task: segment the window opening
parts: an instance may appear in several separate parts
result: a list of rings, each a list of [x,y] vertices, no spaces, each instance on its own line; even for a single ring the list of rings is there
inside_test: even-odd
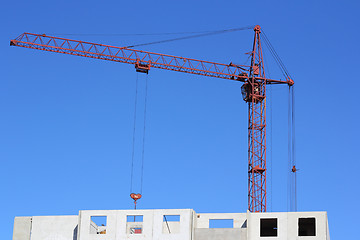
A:
[[[209,228],[233,228],[233,219],[209,219]]]
[[[166,222],[166,221],[169,222],[180,222],[180,215],[164,215],[163,217],[163,221]]]
[[[128,234],[142,234],[143,224],[143,215],[127,215],[127,228]]]
[[[127,215],[127,222],[143,222],[143,215]]]
[[[298,236],[316,236],[316,222],[315,218],[299,218],[298,221]]]
[[[265,219],[260,219],[260,237],[276,237],[277,235],[277,229],[278,231],[277,224],[277,219],[275,218],[269,218]]]
[[[106,216],[91,216],[90,219],[90,234],[106,234],[106,230],[107,218]]]
[[[175,233],[179,233],[180,229],[180,215],[163,215],[163,233],[169,233],[167,234]]]

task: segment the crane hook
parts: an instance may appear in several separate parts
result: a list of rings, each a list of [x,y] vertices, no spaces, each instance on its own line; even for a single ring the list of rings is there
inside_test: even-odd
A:
[[[131,193],[130,196],[134,201],[135,206],[134,209],[136,209],[137,201],[138,200],[143,196],[139,193],[135,194],[136,193]]]

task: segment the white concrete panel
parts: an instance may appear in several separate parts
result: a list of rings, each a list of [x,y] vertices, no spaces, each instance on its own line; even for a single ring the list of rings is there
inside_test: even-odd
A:
[[[32,217],[16,217],[14,220],[14,221],[13,240],[30,240],[31,227],[32,221]]]
[[[78,216],[53,216],[31,217],[16,217],[14,223],[14,227],[13,240],[203,240],[207,239],[218,240],[263,240],[270,239],[275,240],[280,239],[285,240],[330,240],[327,216],[326,212],[295,212],[239,213],[203,213],[197,214],[191,209],[158,209],[154,210],[90,210],[80,211]],[[260,237],[260,219],[272,218],[277,219],[277,237]],[[298,236],[299,228],[298,229],[299,218],[316,218],[315,222],[316,236]],[[209,229],[209,219],[233,219],[233,224],[232,228]],[[92,216],[106,216],[106,226],[97,226],[91,219]],[[169,217],[168,225],[163,220],[165,215],[179,215],[181,221],[171,221]],[[127,221],[127,216],[135,216],[141,215],[143,221],[139,222]],[[133,227],[140,227],[141,231],[136,234],[132,234],[130,230]]]
[[[110,210],[87,210],[83,211],[80,211],[79,232],[79,236],[77,240],[111,240],[115,239],[116,235],[116,211]],[[94,216],[105,216],[107,217],[106,224],[106,234],[94,234],[94,232],[90,230],[92,229],[91,224],[91,217]]]
[[[276,212],[272,213],[266,212],[268,213],[248,213],[248,240],[263,240],[270,239],[293,240],[303,239],[310,240],[327,240],[327,222],[327,217],[325,212],[290,212],[280,213]],[[277,229],[278,234],[277,237],[260,237],[260,218],[278,218],[278,224]],[[313,217],[316,219],[315,225],[316,231],[316,236],[298,236],[298,218],[309,218]]]
[[[133,240],[140,240],[151,239],[153,230],[152,228],[153,222],[153,210],[120,210],[118,211],[117,212],[117,227],[116,240],[122,240],[126,239]],[[131,222],[127,223],[127,216],[139,216],[139,215],[143,216],[143,222]],[[127,230],[132,226],[142,226],[142,233],[140,234],[132,234]]]
[[[288,239],[307,239],[311,240],[322,239],[326,239],[327,226],[327,222],[326,213],[324,212],[289,212],[288,215],[289,229],[288,227],[289,236],[291,236],[292,237]],[[298,219],[301,218],[315,218],[315,236],[298,236]]]
[[[244,236],[242,233],[242,229],[240,228],[225,228],[227,229],[215,228],[211,229],[205,228],[199,228],[195,230],[195,239],[198,240],[245,240],[246,238],[246,234],[244,238]]]
[[[166,209],[168,210],[162,209],[164,210],[158,210],[154,211],[154,215],[153,236],[153,240],[183,240],[187,239],[191,240],[192,238],[192,220],[194,212],[190,209]],[[178,233],[173,233],[169,234],[167,233],[163,233],[163,216],[166,215],[180,215],[180,229]]]
[[[33,216],[32,219],[31,240],[74,240],[74,234],[76,234],[76,229],[78,222],[78,216]]]

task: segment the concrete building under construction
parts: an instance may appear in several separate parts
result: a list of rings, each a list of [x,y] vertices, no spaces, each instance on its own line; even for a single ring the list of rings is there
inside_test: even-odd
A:
[[[155,210],[80,210],[79,215],[59,216],[46,216],[16,217],[14,223],[13,240],[245,240],[272,239],[293,240],[297,239],[318,240],[330,240],[327,216],[327,212],[277,212],[255,213],[250,212],[244,213],[197,213],[191,209],[157,209]]]

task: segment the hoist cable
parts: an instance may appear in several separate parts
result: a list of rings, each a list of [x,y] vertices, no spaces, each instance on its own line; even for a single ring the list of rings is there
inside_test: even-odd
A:
[[[145,144],[146,126],[146,119],[147,107],[147,103],[148,85],[148,75],[146,75],[145,89],[145,93],[144,110],[144,115],[143,130],[143,134],[142,151],[142,155],[141,172],[141,182],[140,193],[142,193],[143,185],[143,178],[144,166],[144,162]]]
[[[291,113],[291,96],[290,98],[291,92],[290,88],[289,86],[288,99],[288,172],[287,170],[288,175],[287,178],[288,176],[287,192],[288,190],[287,199],[287,207],[288,211],[291,211],[292,209],[292,190],[291,186],[292,180],[291,171],[292,167],[291,154]]]
[[[270,139],[269,144],[267,149],[268,149],[270,154],[269,155],[270,173],[269,171],[270,177],[269,175],[270,183],[270,192],[269,197],[270,207],[270,211],[272,211],[272,200],[273,176],[272,166],[273,164],[273,156],[272,152],[273,142],[272,133],[273,135],[272,116],[272,89],[271,85],[267,85],[269,86],[266,86],[266,91],[269,92],[269,97],[266,97],[266,103],[269,107],[268,106],[267,111],[269,111],[270,119],[268,122],[267,127],[267,129],[269,125],[269,133]],[[263,54],[264,60],[264,65],[268,76],[271,80],[271,74],[267,61],[266,53],[264,51]]]
[[[295,134],[295,93],[294,86],[290,86],[292,87],[289,87],[288,108],[288,153],[289,175],[289,183],[288,183],[290,199],[290,211],[297,211],[297,178],[296,157],[296,151],[295,153],[296,148],[295,139],[296,139]]]
[[[272,211],[273,199],[273,152],[272,154],[273,146],[273,139],[272,134],[273,136],[272,111],[272,88],[270,85],[268,86],[270,89],[269,93],[270,99],[269,103],[270,107],[270,211]]]
[[[297,185],[296,187],[297,181],[296,176],[297,168],[296,170],[295,149],[295,106],[294,87],[289,85],[288,104],[288,172],[287,179],[288,177],[287,192],[288,192],[287,197],[287,209],[290,211],[297,211]],[[269,51],[275,60],[276,63],[279,67],[282,73],[287,80],[292,79],[292,78],[282,60],[275,50],[273,46],[266,35],[263,29],[261,35],[263,41],[267,47]]]
[[[141,46],[144,46],[149,45],[158,44],[162,43],[175,41],[188,39],[201,37],[213,35],[220,34],[237,31],[250,29],[254,27],[253,26],[249,26],[247,27],[237,28],[221,30],[210,32],[193,35],[182,37],[175,38],[162,40],[145,43],[136,44],[128,46],[125,47],[130,48]]]
[[[292,160],[293,166],[296,166],[296,144],[295,139],[296,141],[295,132],[295,91],[294,86],[291,87],[292,107],[292,148]],[[294,174],[294,181],[293,185],[294,189],[294,211],[297,211],[297,171],[295,171]]]
[[[132,193],[133,181],[134,164],[135,146],[136,127],[137,107],[138,85],[138,73],[136,76],[135,99],[134,108],[134,115],[133,130],[133,134],[132,149],[132,153],[131,170],[131,178],[130,189],[130,193]]]

